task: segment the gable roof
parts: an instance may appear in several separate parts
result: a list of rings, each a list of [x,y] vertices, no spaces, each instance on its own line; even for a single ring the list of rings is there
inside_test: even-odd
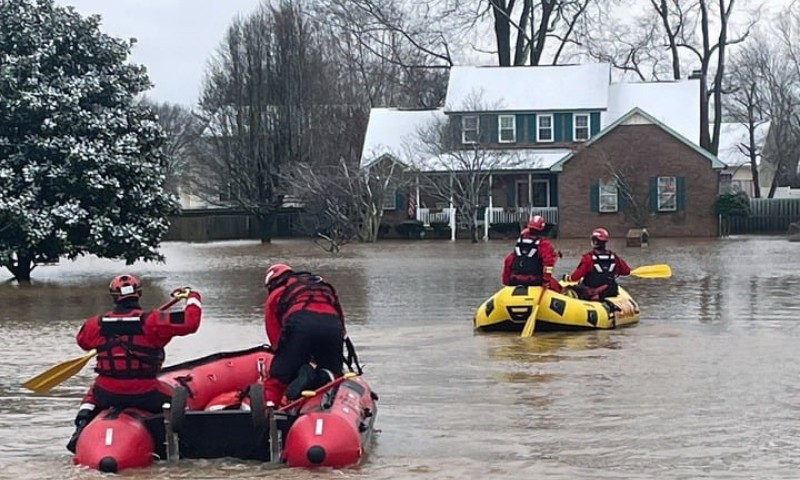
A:
[[[494,67],[496,66],[453,66],[450,72],[444,112],[485,111],[501,112],[506,111],[524,111],[606,109],[608,101],[610,77],[610,64],[602,63],[591,63],[579,65]]]
[[[740,149],[740,145],[749,145],[749,129],[744,123],[721,123],[718,153],[718,158],[731,167],[739,166],[750,162],[749,154]],[[756,148],[763,152],[770,126],[770,122],[767,121],[756,126],[754,132]],[[759,154],[757,158],[758,163],[760,163],[761,155]]]
[[[619,126],[624,124],[638,116],[642,117],[647,123],[656,125],[689,147],[696,152],[710,161],[712,169],[722,169],[727,166],[715,156],[683,136],[640,108],[636,107],[631,110],[601,131],[584,144],[584,148],[590,146],[611,132]],[[581,150],[568,154],[568,155],[552,166],[551,171],[558,172],[562,171],[564,164],[576,155]]]
[[[609,86],[608,110],[604,115],[602,128],[616,121],[633,109],[638,107],[695,144],[699,146],[700,124],[700,89],[699,78],[689,80],[646,82],[635,82],[613,83]]]
[[[371,108],[360,163],[361,168],[367,168],[388,154],[398,160],[404,157],[408,149],[417,140],[419,129],[436,122],[446,119],[442,109],[414,110],[409,110],[393,108]]]
[[[565,148],[554,148],[550,149],[497,149],[483,150],[479,152],[471,151],[462,151],[444,154],[417,160],[411,165],[422,172],[432,173],[441,172],[465,172],[477,170],[476,165],[482,164],[481,169],[495,171],[519,171],[536,170],[547,171],[561,159],[573,150]],[[482,155],[484,159],[476,159],[476,155]],[[461,169],[459,165],[469,167]]]

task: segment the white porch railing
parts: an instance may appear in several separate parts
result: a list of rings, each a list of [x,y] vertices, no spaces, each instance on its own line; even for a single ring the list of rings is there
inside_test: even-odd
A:
[[[494,224],[503,223],[526,223],[531,216],[538,215],[542,216],[548,224],[558,224],[558,207],[514,207],[512,208],[500,207],[485,208],[484,239],[488,239],[490,226]]]
[[[416,216],[418,220],[422,222],[425,227],[430,227],[431,223],[446,224],[451,228],[451,240],[455,240],[456,230],[456,208],[446,208],[433,212],[428,208],[417,208]]]

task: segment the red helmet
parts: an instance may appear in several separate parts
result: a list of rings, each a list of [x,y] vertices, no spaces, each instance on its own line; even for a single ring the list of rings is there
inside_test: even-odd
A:
[[[113,278],[109,285],[109,290],[115,302],[119,301],[126,298],[133,297],[139,298],[141,295],[142,287],[139,278],[133,275],[128,274],[124,274]]]
[[[539,215],[535,215],[530,218],[528,225],[528,229],[541,232],[545,229],[546,223],[545,219]]]
[[[603,228],[596,228],[592,233],[591,237],[593,241],[608,242],[609,238],[609,234],[607,230]]]
[[[292,272],[292,267],[287,264],[279,263],[269,266],[266,271],[265,276],[264,284],[265,288],[269,289],[282,277]]]

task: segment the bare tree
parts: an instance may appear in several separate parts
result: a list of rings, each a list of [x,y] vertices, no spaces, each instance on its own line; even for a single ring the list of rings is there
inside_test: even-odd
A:
[[[320,115],[319,94],[327,89],[317,72],[322,61],[313,32],[308,26],[299,7],[291,2],[284,2],[278,7],[262,6],[247,17],[234,20],[216,56],[208,68],[198,112],[206,126],[199,149],[200,174],[195,176],[196,189],[210,202],[236,205],[255,216],[258,221],[261,240],[267,242],[271,239],[275,216],[286,192],[280,181],[282,173],[291,165],[307,162],[311,153],[312,121]]]
[[[617,190],[618,196],[622,201],[622,205],[617,205],[625,216],[626,220],[632,222],[636,228],[647,228],[651,217],[649,206],[650,202],[650,194],[648,185],[637,176],[637,167],[634,163],[614,161],[605,151],[598,147],[592,146],[598,156],[602,160],[606,167],[608,175],[604,180],[606,184]]]
[[[523,161],[518,153],[507,150],[500,150],[489,148],[488,142],[479,138],[465,147],[452,140],[459,137],[458,125],[447,119],[433,121],[417,131],[418,139],[410,145],[408,155],[418,172],[422,189],[444,202],[450,202],[456,209],[461,224],[467,225],[471,233],[471,240],[474,244],[480,240],[479,227],[479,212],[481,207],[487,203],[489,192],[488,185],[490,175],[497,170],[517,167]],[[466,109],[472,111],[481,111],[478,107]]]
[[[522,0],[519,4],[514,0],[487,0],[487,13],[491,12],[498,62],[499,66],[541,65],[549,43],[558,42],[552,52],[550,63],[554,65],[558,64],[565,47],[574,41],[580,23],[593,0]]]
[[[178,194],[181,186],[181,176],[188,173],[192,166],[192,150],[196,145],[203,128],[202,122],[194,114],[191,109],[179,104],[174,104],[167,102],[158,103],[145,98],[142,103],[147,104],[156,115],[160,124],[166,135],[166,139],[163,149],[167,160],[166,179],[165,187],[172,193]]]

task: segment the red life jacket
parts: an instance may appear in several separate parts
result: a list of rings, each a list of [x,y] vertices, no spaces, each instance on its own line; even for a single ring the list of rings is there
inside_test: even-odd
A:
[[[514,284],[539,284],[543,275],[544,267],[542,260],[538,252],[541,239],[522,236],[518,240],[515,246],[515,257],[511,266],[511,279]]]
[[[101,335],[105,338],[106,342],[97,347],[97,362],[95,370],[98,374],[119,379],[144,379],[155,378],[160,370],[165,358],[165,352],[163,347],[156,347],[144,333],[143,329],[146,316],[141,309],[134,309],[127,312],[109,312],[99,317]]]
[[[285,288],[279,299],[276,313],[279,324],[283,327],[286,320],[286,315],[291,311],[303,310],[314,304],[332,305],[338,314],[344,330],[344,316],[334,287],[319,276],[306,272],[298,272],[290,275],[284,280]]]

